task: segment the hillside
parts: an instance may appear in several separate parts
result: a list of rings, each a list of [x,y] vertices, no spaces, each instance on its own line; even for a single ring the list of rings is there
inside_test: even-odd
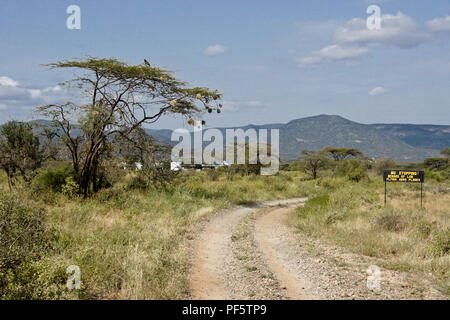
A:
[[[439,157],[439,151],[450,144],[450,126],[417,125],[409,124],[402,125],[388,124],[378,124],[368,125],[355,122],[336,115],[320,115],[290,121],[286,124],[249,125],[241,128],[245,130],[252,128],[278,128],[280,132],[280,154],[282,159],[288,160],[297,158],[303,149],[319,150],[329,146],[358,148],[369,157],[380,158],[390,157],[398,161],[411,162],[419,162],[429,157]],[[148,129],[146,132],[170,142],[171,130],[152,130]],[[228,128],[218,128],[223,132]]]
[[[281,157],[287,159],[295,158],[298,154],[299,150],[307,149],[318,150],[329,146],[359,148],[366,156],[377,158],[382,158],[389,157],[399,161],[422,161],[428,157],[438,156],[441,148],[437,149],[427,149],[414,146],[404,141],[389,131],[380,129],[375,126],[357,123],[339,116],[321,115],[291,121],[280,128],[280,149]],[[434,136],[427,139],[433,142]]]
[[[387,133],[396,137],[397,138],[414,147],[420,148],[441,150],[449,146],[450,146],[450,126],[436,125],[427,125],[405,124],[374,124],[370,125],[379,131]]]
[[[248,125],[240,128],[246,130],[250,128],[258,129],[263,128],[278,128],[280,132],[280,155],[282,159],[289,160],[297,158],[303,149],[320,150],[328,146],[359,148],[366,156],[377,158],[391,158],[403,162],[420,162],[429,157],[439,157],[440,150],[450,146],[450,126],[440,125],[394,124],[361,124],[336,115],[320,115],[293,120],[285,124]],[[170,143],[172,130],[166,129],[156,130],[147,128],[146,132],[162,141]],[[42,125],[49,125],[47,120],[36,120]],[[226,128],[218,128],[225,134]]]

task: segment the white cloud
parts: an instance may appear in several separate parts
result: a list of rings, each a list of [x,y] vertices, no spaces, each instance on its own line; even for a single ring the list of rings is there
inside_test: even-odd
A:
[[[368,53],[368,49],[367,48],[359,47],[343,47],[339,45],[330,45],[317,52],[320,56],[334,60],[341,60],[354,58],[359,57]]]
[[[18,82],[6,76],[1,76],[0,79],[0,86],[7,86],[12,87],[16,87],[20,84]]]
[[[232,111],[243,110],[251,108],[262,108],[265,106],[263,102],[257,100],[239,101],[235,100],[233,101],[224,101],[223,104],[223,109],[225,110]]]
[[[410,48],[418,46],[429,38],[428,34],[420,29],[414,20],[408,16],[398,11],[397,15],[386,14],[381,16],[381,29],[375,30],[369,30],[366,24],[366,20],[359,18],[352,19],[343,26],[338,28],[334,36],[335,42],[341,44],[354,44],[363,45],[376,44],[391,45],[403,48]]]
[[[337,45],[331,45],[321,49],[310,56],[298,58],[297,61],[300,65],[300,66],[316,64],[325,61],[334,61],[355,59],[368,54],[369,50],[364,47],[348,47]]]
[[[310,56],[297,58],[296,60],[299,64],[300,66],[311,65],[319,63],[323,61],[323,59],[321,56],[317,55],[313,56]]]
[[[381,29],[377,30],[368,30],[366,20],[359,18],[352,19],[343,25],[337,28],[334,34],[333,44],[326,46],[322,49],[313,53],[309,56],[301,57],[296,59],[300,66],[304,66],[316,64],[328,61],[335,61],[346,60],[347,65],[354,65],[355,59],[368,54],[371,47],[377,45],[395,46],[401,48],[414,48],[432,38],[433,34],[421,27],[410,17],[399,11],[396,15],[390,14],[385,14],[381,16]],[[435,19],[428,22],[428,28],[433,31],[450,31],[450,15],[444,18]]]
[[[209,47],[202,51],[205,56],[210,56],[210,57],[219,55],[224,53],[229,50],[228,49],[228,48],[222,45],[217,44]]]
[[[29,89],[28,91],[30,94],[32,99],[36,99],[40,97],[41,95],[41,90],[39,89]]]
[[[370,97],[371,96],[381,95],[387,93],[388,90],[384,87],[379,86],[374,88],[369,92]]]
[[[263,105],[264,104],[260,101],[254,100],[250,101],[248,101],[244,103],[244,105],[252,107],[262,107]]]
[[[39,105],[42,105],[54,102],[57,103],[64,102],[72,99],[68,99],[69,95],[67,90],[58,85],[57,86],[41,88],[31,88],[20,85],[18,81],[6,76],[0,76],[0,110],[10,109],[31,109]]]
[[[431,20],[427,22],[427,27],[433,32],[445,32],[450,31],[450,16],[447,16],[443,18],[438,18]]]

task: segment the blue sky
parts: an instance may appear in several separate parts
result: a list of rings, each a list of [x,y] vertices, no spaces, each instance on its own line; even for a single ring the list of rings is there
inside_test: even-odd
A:
[[[0,121],[38,118],[33,112],[35,106],[55,101],[76,100],[76,95],[57,86],[58,82],[69,79],[72,74],[47,70],[42,64],[85,55],[115,57],[130,63],[141,63],[145,57],[153,64],[175,70],[177,76],[191,84],[217,89],[224,94],[225,112],[205,118],[210,126],[227,126],[281,122],[318,114],[337,114],[362,123],[421,123],[450,124],[450,0],[420,1],[394,0],[298,1],[233,1],[196,0],[188,1],[124,1],[2,0],[0,4]],[[367,6],[377,4],[381,9],[381,30],[369,31],[365,25]],[[73,3],[81,7],[81,30],[66,29],[66,8]],[[183,124],[180,118],[166,117],[156,127],[176,128]]]

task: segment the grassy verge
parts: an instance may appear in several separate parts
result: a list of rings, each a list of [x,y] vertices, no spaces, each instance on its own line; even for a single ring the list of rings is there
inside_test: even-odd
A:
[[[71,199],[59,193],[47,193],[37,197],[33,193],[22,190],[21,197],[25,203],[35,207],[42,207],[46,209],[48,227],[55,230],[57,235],[54,250],[40,261],[37,270],[40,281],[38,285],[50,288],[34,298],[104,299],[177,299],[186,297],[188,286],[189,257],[186,242],[196,230],[199,221],[213,211],[239,204],[256,202],[270,199],[306,196],[314,190],[314,183],[303,181],[303,175],[295,172],[281,173],[275,176],[236,176],[230,182],[225,175],[212,175],[205,172],[190,172],[170,192],[129,190],[128,186],[132,176],[128,176],[111,188],[103,190],[90,199],[85,200],[78,198]],[[82,286],[81,290],[69,292],[65,289],[65,283],[68,276],[64,272],[69,265],[80,266]],[[59,293],[50,295],[50,291]]]
[[[388,207],[383,206],[384,185],[379,177],[364,182],[354,183],[342,178],[323,178],[318,181],[319,187],[315,196],[309,199],[304,207],[300,207],[289,217],[289,223],[303,233],[329,241],[334,244],[347,248],[351,252],[378,258],[380,266],[393,270],[420,272],[431,276],[437,288],[445,294],[450,294],[450,221],[449,217],[450,199],[450,184],[430,182],[425,184],[425,193],[424,208],[420,210],[420,185],[400,184],[388,184]]]

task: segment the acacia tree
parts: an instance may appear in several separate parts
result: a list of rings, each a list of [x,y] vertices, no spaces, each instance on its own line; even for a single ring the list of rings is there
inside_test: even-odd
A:
[[[326,159],[323,155],[321,151],[305,150],[304,149],[301,153],[302,155],[301,159],[304,161],[305,165],[304,169],[311,174],[314,180],[318,177],[317,176],[318,171],[326,165]]]
[[[66,146],[70,153],[76,180],[84,197],[89,194],[91,184],[94,191],[98,189],[98,181],[97,174],[104,156],[110,151],[114,141],[120,137],[132,138],[131,134],[144,125],[156,122],[165,114],[179,114],[189,117],[201,114],[206,111],[218,110],[221,106],[217,101],[222,97],[217,91],[199,87],[191,88],[186,87],[186,83],[176,79],[170,71],[150,65],[147,61],[137,65],[130,65],[113,58],[103,58],[88,57],[78,60],[68,60],[47,64],[52,69],[70,69],[75,70],[76,74],[75,78],[64,83],[82,89],[88,100],[85,104],[77,104],[70,102],[63,104],[52,104],[39,107],[39,112],[45,116],[50,117],[56,134]]]
[[[340,161],[345,159],[349,157],[362,157],[363,153],[359,150],[355,148],[339,148],[329,147],[322,150],[322,153],[326,155],[331,157],[332,159],[336,161]]]

